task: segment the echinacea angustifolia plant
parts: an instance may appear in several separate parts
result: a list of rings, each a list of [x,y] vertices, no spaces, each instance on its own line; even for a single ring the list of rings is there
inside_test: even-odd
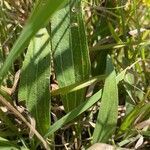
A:
[[[150,99],[150,32],[150,1],[134,1],[84,0],[21,0],[23,1],[2,0],[0,4],[0,107],[0,149],[56,149],[90,149],[97,148],[106,149],[110,148],[145,149],[149,149]]]

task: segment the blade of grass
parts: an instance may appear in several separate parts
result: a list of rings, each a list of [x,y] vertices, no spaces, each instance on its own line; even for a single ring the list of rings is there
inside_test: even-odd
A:
[[[10,67],[13,62],[18,56],[18,55],[22,53],[22,52],[26,47],[28,44],[30,40],[40,28],[47,24],[50,17],[58,10],[65,0],[41,0],[39,5],[36,6],[26,25],[23,29],[22,33],[21,34],[11,50],[9,55],[0,70],[0,84],[2,83],[3,79]]]
[[[25,100],[27,108],[36,121],[36,125],[37,129],[43,136],[48,129],[50,125],[50,95],[49,91],[50,67],[50,48],[51,50],[49,35],[46,29],[47,28],[44,28],[39,30],[39,31],[36,35],[31,41],[29,45],[28,49],[23,66],[21,71],[21,75],[19,91],[19,100]]]
[[[0,69],[3,64],[3,57],[2,50],[0,47]],[[1,47],[1,44],[0,46]]]
[[[73,109],[73,110],[69,112],[63,117],[54,123],[49,129],[46,135],[44,136],[47,137],[52,134],[59,129],[64,125],[71,121],[77,117],[81,114],[88,109],[101,98],[102,90],[99,90],[99,91],[85,101],[77,107]],[[124,69],[118,76],[117,74],[116,81],[117,84],[124,79],[125,71]]]
[[[129,42],[117,43],[119,44],[115,43],[102,45],[98,43],[94,46],[90,48],[92,49],[89,50],[94,51],[104,51],[108,49],[112,50],[113,49],[119,49],[124,47],[133,46],[137,46],[138,45],[143,47],[146,46],[150,45],[150,42],[148,41],[144,41],[140,43],[136,42]]]
[[[52,125],[49,129],[46,135],[44,136],[47,137],[52,134],[59,129],[64,125],[71,121],[77,117],[81,114],[88,109],[101,98],[101,96],[102,90],[100,90],[90,98],[85,101],[77,107],[73,109],[73,110],[69,112],[63,117]]]
[[[131,112],[132,113],[129,113],[123,121],[118,131],[118,135],[122,135],[120,134],[125,133],[125,131],[132,127],[135,120],[137,119],[139,115],[144,115],[145,113],[149,114],[150,110],[150,103],[145,104],[145,103],[142,102],[136,106]]]
[[[102,142],[107,142],[111,136],[114,131],[114,130],[116,126],[118,114],[118,91],[116,79],[116,74],[110,59],[108,59],[106,70],[106,72],[111,72],[109,76],[106,78],[103,91],[100,108],[96,123],[95,129],[93,135],[93,143]]]
[[[68,86],[66,86],[62,88],[56,89],[58,90],[51,91],[52,96],[53,95],[57,95],[62,94],[60,95],[66,94],[79,90],[88,86],[99,81],[104,80],[105,80],[105,79],[107,75],[98,75],[100,76],[93,77],[89,79],[78,83],[72,84]]]
[[[108,26],[113,38],[114,38],[117,43],[122,43],[122,42],[118,35],[115,31],[115,29],[114,29],[112,24],[110,23],[112,22],[108,22]]]

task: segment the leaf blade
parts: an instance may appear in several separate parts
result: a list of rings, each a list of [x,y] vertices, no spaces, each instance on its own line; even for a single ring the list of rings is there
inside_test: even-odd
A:
[[[49,36],[46,29],[44,28],[42,29],[41,29],[31,41],[29,46],[28,49],[25,60],[23,64],[21,78],[19,92],[19,99],[21,100],[25,100],[26,102],[27,107],[29,111],[32,115],[35,118],[38,131],[43,135],[46,132],[50,125],[50,99],[49,86],[50,66],[50,47]]]
[[[88,50],[85,32],[82,15],[81,8],[81,1],[79,0],[75,2],[71,0],[66,3],[65,7],[58,11],[53,17],[51,21],[52,27],[52,48],[54,52],[55,50],[54,59],[54,63],[56,70],[56,74],[57,78],[60,88],[76,83],[88,78],[89,77],[90,69],[90,64]],[[85,89],[83,89],[78,91],[67,94],[62,96],[63,103],[66,111],[68,112],[77,106],[84,100],[85,96]],[[80,12],[73,11],[71,11],[75,9]]]
[[[93,135],[93,143],[102,142],[107,142],[109,138],[112,134],[117,122],[118,110],[117,112],[118,106],[118,92],[116,80],[116,74],[110,61],[111,60],[108,60],[107,67],[107,72],[111,72],[109,76],[106,78],[104,86],[103,93],[101,101],[101,104],[95,128]]]

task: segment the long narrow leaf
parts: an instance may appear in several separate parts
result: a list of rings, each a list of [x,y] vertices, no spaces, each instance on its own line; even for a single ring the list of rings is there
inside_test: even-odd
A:
[[[69,112],[63,117],[51,126],[48,131],[46,135],[44,136],[47,137],[52,134],[59,129],[64,125],[71,121],[77,117],[81,114],[88,109],[101,98],[101,96],[102,90],[100,90],[90,98],[89,99],[85,101],[76,108]]]
[[[81,114],[88,109],[101,98],[102,92],[102,90],[99,90],[98,92],[93,95],[93,96],[89,98],[77,107],[73,109],[73,110],[68,113],[63,117],[53,124],[49,129],[46,135],[44,136],[47,137],[50,135],[52,135],[52,134],[63,126],[77,117]],[[124,79],[124,69],[116,78],[116,84],[117,84]]]
[[[25,100],[28,109],[31,113],[31,115],[35,118],[38,131],[42,134],[46,132],[49,127],[50,123],[50,97],[49,88],[50,68],[50,48],[51,50],[49,36],[46,29],[42,28],[31,41],[29,46],[28,49],[25,60],[23,64],[21,75],[21,78],[19,92],[19,99],[21,100]]]
[[[95,129],[93,135],[93,143],[102,142],[107,142],[108,140],[111,136],[116,126],[118,113],[118,92],[116,80],[116,74],[110,61],[111,60],[108,60],[107,67],[107,72],[111,72],[109,76],[106,78],[104,88],[102,97],[101,102],[100,109],[97,120]]]
[[[92,84],[105,79],[107,75],[98,75],[100,76],[93,77],[84,81],[78,82],[80,83],[76,83],[63,87],[64,88],[60,88],[51,92],[52,95],[56,95],[61,94],[63,95],[64,94],[73,92],[79,90],[88,86]]]
[[[52,50],[54,51],[54,55],[55,61],[54,61],[56,72],[57,79],[59,84],[60,88],[79,82],[85,79],[88,79],[90,71],[90,64],[88,50],[86,37],[81,8],[81,0],[75,0],[77,1],[69,0],[65,7],[60,10],[53,16],[51,21],[52,29]],[[80,104],[84,99],[85,93],[85,89],[81,89],[83,90],[76,91],[63,96],[62,98],[65,109],[67,112],[71,110]]]
[[[148,114],[150,114],[150,103],[147,103],[145,106],[143,102],[142,102],[140,103],[126,116],[121,125],[118,131],[118,135],[120,135],[124,133],[125,131],[129,129],[133,126],[134,122],[140,115],[141,114],[143,115],[147,113]]]
[[[3,62],[3,56],[1,48],[0,50],[0,68],[2,66]],[[1,46],[1,45],[0,44],[0,46]]]

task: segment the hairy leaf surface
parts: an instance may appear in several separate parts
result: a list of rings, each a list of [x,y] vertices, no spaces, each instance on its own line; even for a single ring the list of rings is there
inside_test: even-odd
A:
[[[52,49],[54,53],[54,63],[56,71],[56,74],[60,89],[61,88],[83,80],[89,78],[90,66],[89,56],[85,31],[82,14],[81,4],[81,0],[73,1],[71,0],[66,3],[65,7],[60,10],[53,16],[51,21],[52,33]],[[67,112],[71,110],[77,106],[84,100],[85,94],[85,89],[84,89],[64,95],[62,98],[65,109]]]
[[[116,78],[116,74],[114,69],[110,61],[110,59],[108,59],[107,67],[106,70],[108,72],[110,72],[109,76],[106,78],[104,86],[103,93],[101,101],[100,108],[97,120],[95,129],[93,135],[93,143],[102,142],[107,142],[108,140],[111,136],[115,129],[117,121],[118,111],[118,92]]]
[[[19,92],[19,100],[25,100],[26,102],[27,108],[31,113],[31,115],[35,118],[38,131],[42,134],[46,132],[49,127],[50,123],[50,95],[49,89],[50,67],[50,48],[51,50],[49,36],[47,30],[44,28],[42,28],[31,41],[24,61],[21,74],[21,78]]]

